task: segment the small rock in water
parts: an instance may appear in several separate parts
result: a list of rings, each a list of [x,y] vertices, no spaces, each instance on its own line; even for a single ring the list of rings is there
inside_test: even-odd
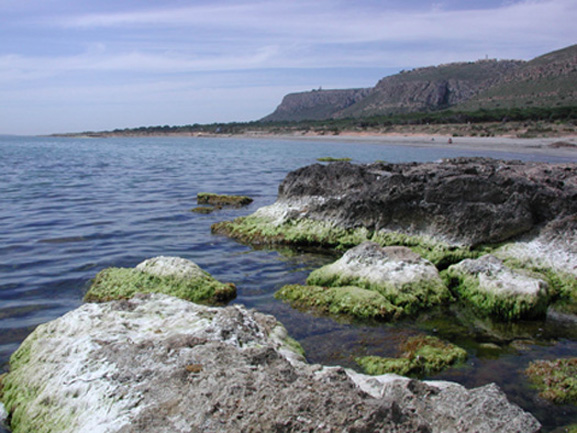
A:
[[[406,247],[383,247],[373,242],[366,242],[349,250],[337,261],[312,272],[307,279],[307,284],[318,286],[340,287],[347,286],[356,286],[379,293],[386,299],[405,313],[411,314],[421,309],[426,308],[446,302],[452,297],[440,277],[437,269],[434,265]]]
[[[481,312],[506,320],[512,320],[545,316],[549,299],[548,290],[548,284],[537,276],[521,270],[514,270],[509,268],[499,259],[492,255],[485,255],[478,259],[467,259],[455,265],[450,266],[447,271],[450,278],[457,282],[455,288],[462,298],[470,302]]]

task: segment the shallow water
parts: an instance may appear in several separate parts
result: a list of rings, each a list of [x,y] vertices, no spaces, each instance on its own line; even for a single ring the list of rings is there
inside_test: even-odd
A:
[[[548,430],[577,420],[577,410],[573,407],[552,406],[540,401],[521,373],[531,359],[575,355],[577,351],[577,325],[550,321],[504,326],[481,322],[458,308],[395,324],[357,323],[318,317],[311,313],[297,311],[273,298],[273,293],[284,284],[303,282],[311,270],[333,260],[329,255],[308,251],[254,249],[210,232],[210,224],[254,212],[257,208],[274,202],[279,184],[289,171],[315,162],[318,157],[352,157],[354,162],[391,161],[432,161],[444,157],[481,155],[512,159],[544,160],[543,156],[384,145],[366,143],[198,138],[79,139],[0,137],[0,369],[7,370],[9,356],[36,325],[55,318],[80,305],[91,279],[102,269],[111,266],[133,267],[144,259],[160,255],[176,255],[192,260],[220,280],[234,282],[239,290],[236,302],[274,314],[305,347],[309,361],[355,367],[354,357],[366,354],[394,355],[398,343],[409,335],[425,332],[435,334],[461,345],[469,351],[467,364],[433,377],[453,380],[472,387],[496,381],[511,399],[536,415]],[[222,210],[209,215],[192,213],[198,191],[247,195],[256,199],[250,206],[237,210]],[[562,158],[549,158],[554,162],[568,161]]]

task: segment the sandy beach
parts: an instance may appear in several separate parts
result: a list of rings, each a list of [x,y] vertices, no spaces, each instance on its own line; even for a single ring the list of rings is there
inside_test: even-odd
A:
[[[254,133],[247,132],[240,135],[233,135],[233,137],[240,137],[270,139],[297,140],[312,140],[380,143],[387,145],[403,145],[415,147],[434,147],[445,146],[453,148],[490,150],[517,153],[524,153],[545,154],[573,158],[577,161],[577,135],[571,135],[560,137],[521,138],[506,136],[484,137],[475,137],[469,136],[453,137],[446,135],[425,134],[377,133],[342,132],[338,135],[324,135],[316,133],[275,134],[258,132]]]

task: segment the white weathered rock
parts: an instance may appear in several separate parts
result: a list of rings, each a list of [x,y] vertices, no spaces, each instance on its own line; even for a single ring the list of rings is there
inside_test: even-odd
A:
[[[501,260],[494,256],[489,254],[476,259],[467,259],[457,264],[450,266],[451,270],[477,278],[479,291],[484,291],[491,295],[500,296],[527,296],[535,298],[547,297],[548,285],[544,280],[535,277],[509,268]]]
[[[159,277],[164,277],[171,276],[184,279],[193,279],[205,273],[200,267],[193,262],[183,258],[177,257],[171,257],[159,256],[154,258],[148,259],[136,266],[136,269],[142,272]]]
[[[340,259],[324,268],[325,272],[339,275],[343,278],[359,278],[366,281],[370,284],[378,285],[386,283],[399,288],[405,284],[418,281],[439,280],[439,274],[437,268],[430,262],[406,247],[382,247],[372,242],[366,242],[356,247],[348,250]]]
[[[503,393],[491,385],[470,391],[457,384],[424,382],[392,376],[369,377],[341,368],[308,365],[287,340],[285,328],[272,317],[237,306],[222,308],[205,307],[164,295],[139,295],[131,300],[85,305],[56,320],[40,326],[27,338],[11,360],[11,371],[3,380],[5,392],[3,399],[12,415],[16,433],[27,431],[44,432],[137,433],[151,432],[308,431],[393,431],[404,433],[419,431],[442,432],[537,432],[540,426],[533,417],[507,401]]]
[[[378,292],[394,305],[402,308],[405,313],[412,313],[420,309],[425,308],[445,302],[450,299],[450,293],[441,279],[437,268],[430,262],[406,247],[382,247],[374,242],[365,242],[349,250],[338,260],[312,272],[306,281],[309,285],[334,287],[355,286]]]
[[[513,242],[502,247],[495,253],[498,257],[505,258],[513,258],[525,264],[540,267],[550,268],[555,271],[571,274],[577,278],[577,230],[564,230],[559,232],[559,235],[554,237],[546,236],[540,236],[535,238]]]
[[[0,426],[3,426],[7,420],[8,414],[3,404],[0,401]]]
[[[548,284],[537,275],[524,270],[517,270],[509,268],[498,258],[492,255],[485,255],[478,259],[467,259],[448,268],[447,273],[456,283],[455,289],[463,299],[469,301],[480,311],[488,315],[498,317],[504,320],[514,320],[544,316],[549,302]]]

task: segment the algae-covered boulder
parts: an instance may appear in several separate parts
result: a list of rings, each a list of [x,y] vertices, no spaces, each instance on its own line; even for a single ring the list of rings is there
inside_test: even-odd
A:
[[[467,352],[461,348],[432,336],[417,336],[409,338],[400,348],[403,353],[398,358],[388,358],[376,356],[370,356],[360,357],[356,359],[357,362],[367,374],[376,375],[391,373],[407,376],[421,376],[439,372],[448,367],[466,360],[467,356]]]
[[[377,292],[353,286],[339,287],[325,287],[301,285],[286,285],[275,293],[275,297],[289,302],[295,308],[312,308],[320,312],[338,315],[344,315],[362,319],[374,318],[384,320],[396,318],[399,314],[399,309],[389,302],[384,296]]]
[[[236,286],[231,283],[221,283],[193,262],[179,257],[165,257],[161,256],[141,262],[136,268],[107,268],[97,274],[89,290],[84,297],[86,302],[102,302],[117,299],[127,299],[138,293],[162,293],[167,294],[195,302],[218,303],[226,302],[236,296]]]
[[[518,240],[499,248],[494,254],[503,260],[507,264],[516,268],[521,268],[540,275],[548,283],[550,296],[555,299],[555,303],[551,308],[558,312],[577,315],[577,214],[553,222],[547,225],[536,238]]]
[[[531,274],[525,271],[510,269],[499,259],[492,255],[486,255],[478,259],[468,259],[447,268],[447,276],[451,281],[451,285],[461,298],[472,304],[481,313],[505,320],[514,320],[526,318],[535,318],[545,315],[549,299],[547,283],[537,275]]]
[[[223,206],[240,207],[245,206],[253,202],[252,198],[245,196],[231,195],[227,195],[211,193],[197,193],[197,204],[206,204],[216,206]]]
[[[539,360],[531,362],[525,372],[540,391],[540,396],[557,404],[577,404],[577,357],[551,360]]]
[[[380,294],[399,309],[402,314],[411,314],[421,309],[447,302],[451,299],[450,292],[444,284],[436,267],[426,260],[406,247],[382,247],[372,242],[366,242],[349,250],[337,261],[312,272],[307,279],[308,285],[334,287],[355,286],[374,291]]]
[[[136,295],[128,300],[86,304],[56,320],[37,327],[12,356],[9,373],[1,379],[0,400],[6,405],[13,433],[56,433],[261,432],[375,432],[382,431],[402,433],[427,432],[435,433],[512,432],[535,433],[541,427],[534,417],[510,402],[494,384],[470,390],[451,382],[423,382],[392,375],[372,377],[341,368],[307,364],[291,342],[284,327],[274,318],[237,305],[221,308],[207,307],[165,295]]]
[[[343,162],[310,165],[289,173],[279,187],[278,199],[275,204],[261,209],[249,217],[213,226],[213,231],[231,236],[246,242],[273,243],[277,242],[328,246],[349,245],[358,236],[368,241],[378,232],[394,232],[407,237],[430,237],[439,242],[457,246],[473,247],[489,243],[499,243],[541,229],[545,224],[577,213],[577,164],[555,164],[498,160],[487,158],[454,158],[432,163],[379,163],[360,165]]]
[[[209,206],[199,206],[190,210],[193,212],[203,214],[209,214],[216,210],[219,210],[225,207],[228,208],[238,208],[246,206],[252,203],[253,199],[247,196],[229,195],[202,192],[197,194],[197,204],[207,205]]]

